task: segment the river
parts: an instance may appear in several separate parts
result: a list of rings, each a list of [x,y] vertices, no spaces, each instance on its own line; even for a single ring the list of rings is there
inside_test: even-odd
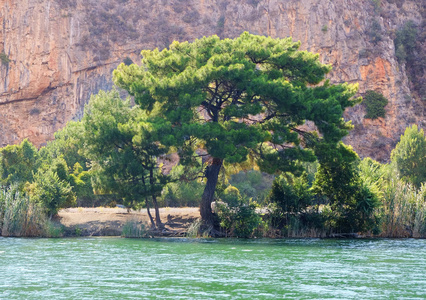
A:
[[[426,299],[426,240],[403,239],[399,240],[382,239],[360,240],[294,239],[283,240],[181,239],[68,238],[62,239],[44,239],[0,238],[0,299],[283,299]]]

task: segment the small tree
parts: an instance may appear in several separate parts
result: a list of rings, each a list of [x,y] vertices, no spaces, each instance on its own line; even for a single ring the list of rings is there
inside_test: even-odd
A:
[[[318,155],[320,165],[316,174],[313,190],[318,196],[326,196],[329,202],[332,212],[332,221],[334,229],[343,232],[355,232],[372,230],[377,225],[374,213],[379,204],[377,195],[365,184],[361,180],[358,169],[359,160],[358,155],[349,147],[340,142],[337,148],[332,148],[324,144],[315,148]]]
[[[380,93],[376,92],[372,90],[368,90],[364,96],[364,100],[363,103],[365,104],[366,108],[366,113],[365,118],[372,119],[376,119],[380,117],[384,117],[386,116],[386,112],[385,107],[388,103],[388,100]]]
[[[39,155],[38,151],[34,145],[25,138],[20,145],[9,145],[0,149],[0,184],[7,186],[9,186],[14,183],[17,183],[21,190],[26,182],[31,182],[33,178],[33,175],[37,170],[40,164]]]
[[[31,193],[31,200],[38,203],[41,203],[46,210],[47,215],[51,218],[58,213],[59,209],[68,206],[65,204],[72,202],[74,198],[74,194],[72,192],[72,187],[66,180],[60,179],[57,172],[56,172],[51,169],[45,171],[41,170],[35,174],[34,178],[34,182],[32,185],[30,195]]]
[[[296,160],[314,160],[313,152],[308,149],[315,136],[298,128],[307,120],[313,121],[325,140],[338,142],[351,126],[342,120],[343,109],[359,102],[351,99],[357,90],[356,86],[344,84],[331,86],[327,81],[320,86],[314,86],[323,80],[332,67],[320,63],[316,54],[298,50],[300,43],[292,42],[291,38],[281,39],[252,35],[246,32],[236,39],[221,39],[217,36],[205,37],[190,43],[173,42],[167,50],[142,51],[142,66],[121,64],[114,72],[114,82],[135,97],[135,102],[148,112],[158,109],[158,114],[169,122],[170,133],[161,137],[162,144],[176,146],[183,162],[187,162],[196,147],[204,147],[212,158],[205,170],[207,180],[200,207],[200,213],[206,227],[213,227],[214,219],[211,208],[219,173],[224,161],[235,163],[244,162],[251,153],[264,162],[262,166],[273,172],[279,169],[286,171],[294,169]]]
[[[410,20],[403,25],[396,33],[396,36],[394,42],[396,53],[395,53],[397,58],[400,63],[405,63],[409,55],[412,60],[413,53],[416,47],[417,33],[417,28],[413,21]]]
[[[391,161],[396,164],[398,170],[402,178],[420,188],[421,184],[426,182],[426,138],[423,129],[419,129],[416,125],[411,126],[406,129],[399,142],[391,154]]]
[[[291,216],[296,216],[305,209],[312,203],[313,197],[308,185],[306,174],[297,178],[291,174],[286,174],[286,176],[282,175],[278,177],[274,180],[270,194],[270,201],[276,204],[278,209],[278,213],[284,215],[282,216],[287,226],[290,215]]]
[[[167,176],[161,174],[157,162],[157,158],[166,153],[168,149],[157,142],[162,132],[161,127],[164,121],[154,116],[148,117],[137,108],[131,108],[129,101],[123,101],[116,90],[109,92],[100,91],[98,95],[92,97],[86,108],[82,121],[84,129],[83,133],[84,147],[87,157],[91,160],[92,168],[97,174],[100,181],[100,186],[106,190],[114,192],[123,198],[127,207],[134,207],[145,201],[149,216],[149,197],[153,202],[156,214],[156,226],[162,227],[157,199],[167,181]]]
[[[84,171],[88,171],[89,162],[88,158],[83,155],[83,142],[81,138],[81,133],[84,131],[83,122],[69,121],[65,127],[58,131],[54,135],[55,139],[48,142],[46,146],[40,149],[40,155],[45,163],[51,163],[55,159],[61,157],[66,161],[66,163],[69,167],[73,167],[77,163],[82,167]]]

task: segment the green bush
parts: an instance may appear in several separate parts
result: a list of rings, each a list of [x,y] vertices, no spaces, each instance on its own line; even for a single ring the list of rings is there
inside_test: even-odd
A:
[[[8,64],[10,61],[9,57],[3,52],[1,52],[0,55],[0,60],[3,65],[8,65]]]
[[[3,148],[0,148],[0,185],[9,186],[13,184],[17,184],[21,190],[22,190],[26,182],[31,182],[33,179],[33,175],[37,170],[40,164],[39,155],[36,147],[26,139],[18,145],[9,145]]]
[[[225,23],[225,17],[223,16],[221,16],[217,22],[217,27],[219,30],[223,30]]]
[[[422,184],[426,184],[426,138],[423,129],[419,129],[416,125],[411,126],[406,129],[400,140],[391,154],[391,160],[395,165],[400,175],[403,180],[412,184],[417,188],[420,188]]]
[[[359,166],[359,156],[349,147],[340,142],[338,147],[334,149],[329,147],[327,144],[322,145],[328,149],[328,153],[320,158],[320,165],[316,174],[313,190],[317,196],[324,197],[329,205],[331,212],[327,215],[328,227],[336,233],[347,233],[366,232],[372,230],[376,227],[376,221],[374,213],[378,205],[377,196],[374,190],[367,184],[360,175]],[[321,151],[320,147],[317,151]]]
[[[396,36],[394,40],[395,49],[396,53],[395,53],[397,58],[400,63],[404,63],[412,56],[414,51],[416,47],[417,33],[417,28],[413,21],[410,20],[404,24],[402,28],[401,28],[396,32]]]
[[[216,206],[215,210],[219,219],[220,225],[226,231],[227,235],[243,238],[248,238],[253,236],[256,229],[258,229],[262,223],[262,219],[259,214],[256,213],[256,205],[248,200],[243,198],[237,188],[231,185],[230,184],[221,194],[220,200],[224,202],[216,202]]]
[[[64,180],[60,179],[57,173],[50,170],[45,171],[40,171],[34,175],[34,185],[32,188],[32,193],[31,197],[34,202],[39,203],[45,208],[50,219],[52,216],[56,215],[60,208],[65,207],[66,203],[72,203],[74,199],[74,195],[72,192],[72,188],[69,183]]]
[[[124,64],[126,65],[130,65],[134,63],[132,59],[128,57],[126,57],[123,61]]]
[[[255,231],[262,223],[262,219],[256,212],[256,206],[253,204],[246,204],[241,202],[234,206],[218,205],[218,215],[220,222],[221,227],[225,229],[228,235],[237,237],[242,238],[247,238],[252,237]]]
[[[388,100],[380,93],[376,92],[372,90],[368,90],[364,96],[364,100],[363,102],[366,108],[366,113],[365,118],[372,119],[376,119],[380,117],[384,117],[386,116],[386,112],[385,107],[388,103]]]
[[[291,174],[287,174],[278,177],[274,180],[270,194],[269,202],[276,204],[283,214],[295,214],[299,213],[308,207],[312,202],[313,195],[311,193],[309,189],[307,180],[306,176],[296,177]]]

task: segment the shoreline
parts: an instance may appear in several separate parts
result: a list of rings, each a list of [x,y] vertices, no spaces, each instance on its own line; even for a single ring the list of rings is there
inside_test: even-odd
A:
[[[64,229],[64,237],[83,236],[121,236],[126,223],[145,224],[148,229],[150,226],[150,221],[146,209],[136,211],[132,210],[128,213],[126,208],[107,208],[103,207],[89,208],[77,207],[79,208],[68,208],[60,210],[57,218],[52,221]],[[160,209],[161,222],[165,225],[165,229],[161,231],[147,231],[157,236],[182,236],[186,235],[187,230],[192,223],[200,217],[199,207],[188,207],[178,208],[166,207]],[[154,209],[150,209],[151,214],[155,216]]]
[[[160,208],[160,214],[161,220],[164,225],[164,230],[152,230],[150,227],[150,221],[146,209],[127,212],[127,209],[118,207],[114,208],[100,207],[93,208],[81,207],[77,208],[68,208],[60,210],[57,217],[52,220],[54,224],[61,228],[62,233],[61,237],[116,237],[123,236],[123,229],[127,222],[136,225],[144,224],[146,229],[144,236],[148,238],[159,237],[187,237],[188,228],[200,217],[199,207],[166,207]],[[261,238],[286,239],[308,239],[312,238],[327,239],[425,239],[425,237],[414,237],[409,235],[389,237],[378,235],[360,235],[356,233],[337,233],[324,236],[302,236],[294,237],[272,236],[266,236]],[[154,209],[150,209],[151,214],[155,216]]]

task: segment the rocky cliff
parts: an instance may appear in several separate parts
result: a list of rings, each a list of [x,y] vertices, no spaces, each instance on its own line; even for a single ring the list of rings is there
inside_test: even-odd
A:
[[[386,117],[374,120],[364,119],[365,111],[363,104],[346,112],[345,117],[352,120],[355,128],[345,141],[350,144],[363,156],[370,156],[383,161],[388,159],[390,152],[407,126],[416,122],[422,128],[426,128],[425,103],[408,78],[406,65],[396,60],[394,42],[395,32],[410,19],[421,31],[425,4],[422,0],[232,0],[197,1],[193,0],[163,0],[159,1],[135,0],[0,0],[0,146],[20,141],[26,137],[38,146],[53,138],[53,133],[64,126],[68,120],[80,118],[85,104],[93,93],[112,87],[111,72],[121,62],[139,61],[140,49],[164,48],[174,40],[190,40],[214,34],[224,37],[236,37],[243,31],[275,37],[291,37],[301,41],[301,48],[320,53],[321,61],[333,65],[333,70],[329,77],[333,83],[343,82],[358,83],[361,96],[366,90],[376,90],[389,99]]]

